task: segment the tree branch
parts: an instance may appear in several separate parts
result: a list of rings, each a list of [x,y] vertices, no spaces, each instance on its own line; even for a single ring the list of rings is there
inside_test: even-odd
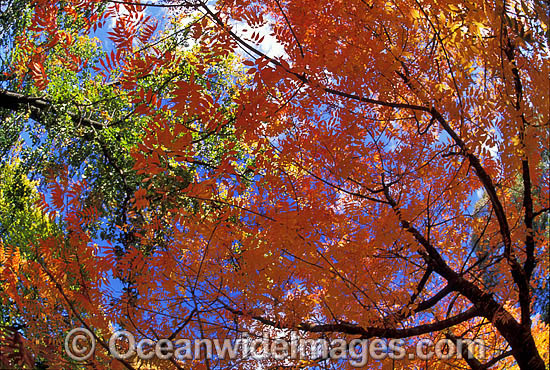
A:
[[[295,326],[287,326],[260,316],[252,316],[253,319],[265,325],[281,329],[296,329],[311,333],[338,333],[350,335],[358,335],[365,339],[374,337],[398,339],[406,338],[443,330],[469,320],[479,315],[479,310],[474,306],[467,310],[450,318],[433,322],[429,324],[419,325],[414,327],[403,329],[372,327],[364,327],[357,325],[347,323],[327,324],[314,325],[309,323],[301,323]],[[224,305],[225,309],[237,316],[245,316],[244,312]]]
[[[52,103],[43,98],[37,97],[33,97],[5,90],[0,90],[0,108],[16,111],[27,108],[31,109],[31,117],[38,121],[46,114],[50,112],[55,113],[55,109]],[[103,123],[83,117],[78,114],[70,112],[66,112],[76,124],[81,124],[85,126],[101,129],[105,127]]]

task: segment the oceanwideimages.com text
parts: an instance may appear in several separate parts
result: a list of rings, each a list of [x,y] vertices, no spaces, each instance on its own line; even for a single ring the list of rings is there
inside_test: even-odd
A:
[[[353,339],[348,341],[343,339],[303,339],[296,332],[291,333],[290,338],[279,338],[255,337],[245,333],[236,339],[193,339],[183,338],[171,340],[166,338],[155,340],[148,338],[138,340],[130,331],[120,330],[113,333],[108,342],[108,353],[116,359],[125,360],[136,357],[142,360],[157,358],[163,360],[182,360],[217,359],[225,360],[250,359],[261,361],[266,359],[281,360],[348,360],[352,366],[362,367],[370,360],[383,360],[388,358],[394,360],[413,359],[428,360],[434,358],[442,360],[467,357],[475,353],[477,358],[485,358],[485,346],[482,340],[454,339],[442,339],[435,342],[429,339],[422,339],[412,345],[413,352],[410,351],[411,344],[402,339]],[[70,331],[65,338],[65,351],[72,360],[84,361],[92,356],[96,348],[96,336],[87,328],[77,328]]]

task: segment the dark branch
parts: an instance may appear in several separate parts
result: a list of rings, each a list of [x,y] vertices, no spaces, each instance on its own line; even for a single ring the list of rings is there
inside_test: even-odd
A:
[[[24,109],[29,109],[31,113],[31,117],[35,120],[40,121],[46,114],[55,114],[55,108],[52,103],[43,98],[37,97],[33,97],[5,90],[0,90],[0,108],[16,111]],[[88,127],[92,127],[97,129],[101,129],[105,127],[103,124],[97,121],[86,118],[78,114],[70,112],[66,112],[70,116],[74,123],[83,125]]]
[[[252,316],[253,319],[265,325],[282,329],[296,329],[311,333],[338,333],[352,335],[357,335],[363,338],[370,338],[374,337],[398,339],[411,337],[433,332],[441,331],[469,320],[479,315],[479,311],[476,307],[473,307],[461,313],[447,319],[438,321],[431,323],[403,329],[372,327],[364,327],[357,325],[347,323],[327,324],[315,325],[308,323],[301,323],[293,327],[286,326],[279,323],[260,316]],[[225,306],[225,309],[237,316],[244,316],[245,312]]]

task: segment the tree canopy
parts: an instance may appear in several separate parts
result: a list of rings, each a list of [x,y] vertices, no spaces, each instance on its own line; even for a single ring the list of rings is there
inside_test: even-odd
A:
[[[236,338],[245,333],[276,338],[298,333],[302,338],[401,339],[408,354],[420,339],[484,340],[487,354],[465,352],[450,358],[368,360],[371,369],[548,369],[550,282],[549,238],[550,6],[542,1],[330,0],[163,0],[148,2],[113,0],[13,0],[0,4],[0,117],[2,126],[0,134],[0,365],[11,368],[110,369],[165,368],[349,368],[348,361],[235,358],[161,359],[117,359],[107,352],[110,335],[123,328],[142,338]],[[68,357],[64,347],[65,334],[77,326],[89,329],[98,345],[93,356],[82,363]]]

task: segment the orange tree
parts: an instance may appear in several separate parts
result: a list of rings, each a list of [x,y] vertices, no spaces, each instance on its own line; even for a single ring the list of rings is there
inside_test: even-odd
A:
[[[406,347],[421,338],[482,339],[487,343],[487,356],[461,358],[370,362],[371,367],[497,368],[544,369],[548,361],[547,329],[533,310],[538,287],[549,273],[547,224],[549,174],[547,164],[549,116],[548,5],[538,0],[513,2],[357,1],[168,1],[151,3],[33,1],[30,24],[18,40],[12,78],[30,83],[45,97],[55,76],[48,72],[48,56],[61,55],[55,61],[77,67],[91,62],[104,75],[104,83],[126,98],[133,109],[127,119],[145,122],[131,147],[132,169],[140,179],[124,212],[123,237],[112,244],[92,238],[89,224],[101,224],[92,207],[81,201],[85,186],[74,177],[48,176],[53,202],[42,201],[41,208],[64,227],[63,244],[57,235],[35,243],[40,259],[26,259],[12,247],[3,258],[3,293],[19,305],[34,307],[24,319],[30,326],[27,336],[37,338],[48,333],[48,322],[67,329],[76,324],[89,327],[104,350],[113,328],[122,327],[152,339],[181,337],[224,338],[244,331],[277,337],[296,329],[303,337],[406,339]],[[176,70],[184,57],[155,46],[168,36],[155,30],[155,13],[190,31],[193,54],[184,56],[194,73],[172,73],[162,92],[142,80]],[[109,24],[113,51],[98,60],[84,58],[69,47],[75,38]],[[232,91],[212,87],[221,83],[211,66],[237,51],[249,76]],[[6,109],[25,109],[48,114],[49,101],[4,90]],[[202,357],[194,363],[172,358],[162,367],[236,366],[234,362]],[[32,345],[53,363],[63,361],[62,338],[53,337],[47,352],[39,339]],[[134,368],[135,362],[115,361],[100,349],[91,361],[97,366]],[[329,366],[322,358],[312,362],[266,359],[263,366]],[[16,285],[31,282],[43,298],[28,304]],[[93,126],[97,123],[68,107],[69,120]],[[58,20],[62,15],[81,23],[69,33]],[[118,278],[126,288],[117,295],[111,286]],[[240,357],[238,367],[257,366]],[[101,117],[102,105],[89,108]],[[330,366],[344,367],[350,364],[337,361]],[[484,207],[473,207],[480,198]]]

